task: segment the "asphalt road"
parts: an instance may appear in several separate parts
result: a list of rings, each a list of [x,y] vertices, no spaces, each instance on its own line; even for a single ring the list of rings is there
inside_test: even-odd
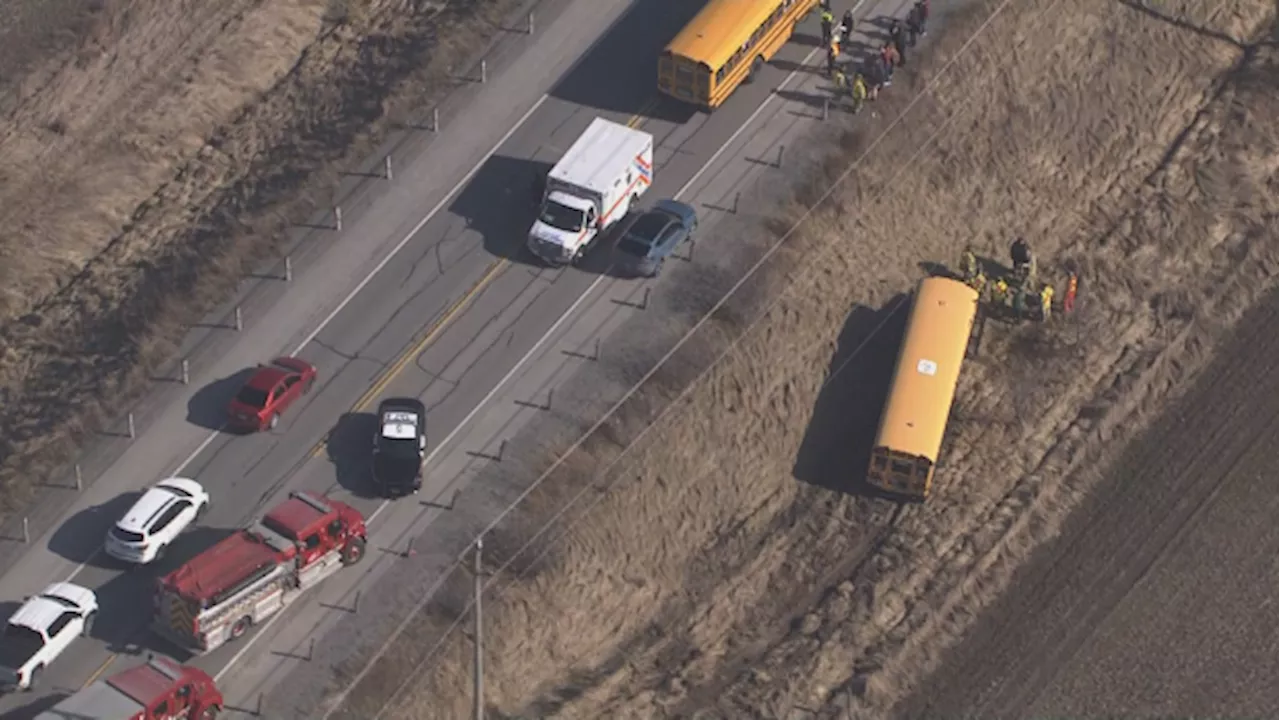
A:
[[[1277,433],[1277,302],[1275,293],[1247,315],[1196,383],[1135,441],[1086,503],[1074,512],[1060,537],[1039,551],[1018,572],[1004,596],[987,610],[963,641],[945,656],[941,665],[895,713],[896,717],[1203,717],[1270,718],[1277,714]]]
[[[389,552],[372,554],[360,570],[346,571],[245,640],[189,661],[216,674],[231,703],[242,703],[306,657],[335,615],[331,604],[352,602],[354,591],[392,569],[391,559],[444,512],[431,502],[448,503],[482,464],[502,461],[503,439],[538,414],[550,391],[633,313],[644,312],[646,292],[661,293],[664,284],[611,276],[605,247],[579,268],[556,270],[539,267],[521,249],[533,213],[527,191],[534,174],[548,168],[597,115],[645,129],[657,140],[655,182],[642,204],[673,195],[693,203],[703,214],[698,253],[716,252],[716,209],[730,206],[745,178],[768,172],[784,146],[819,122],[821,78],[800,65],[818,58],[815,17],[753,85],[745,86],[715,114],[690,113],[657,100],[652,72],[659,49],[701,5],[669,0],[566,0],[543,11],[539,34],[522,44],[513,40],[489,57],[487,82],[469,89],[468,104],[417,157],[396,167],[395,180],[344,208],[343,229],[324,250],[298,255],[291,283],[277,282],[238,298],[246,321],[242,333],[225,327],[230,305],[185,343],[193,363],[190,386],[161,388],[139,413],[137,438],[113,445],[103,474],[3,577],[4,596],[16,599],[65,578],[98,590],[103,612],[94,632],[48,669],[42,691],[0,698],[0,713],[26,714],[99,677],[134,664],[149,650],[189,659],[146,633],[153,576],[172,568],[298,489],[317,489],[349,501],[370,516],[373,545]],[[146,483],[174,474],[196,478],[212,493],[213,510],[157,567],[126,572],[97,554],[104,531]],[[367,471],[373,405],[392,395],[420,396],[428,406],[431,453],[421,501],[403,500],[389,506],[372,495]],[[272,432],[238,438],[217,432],[224,404],[253,364],[277,354],[295,352],[318,366],[321,382]],[[860,4],[861,17],[903,13],[907,1]]]

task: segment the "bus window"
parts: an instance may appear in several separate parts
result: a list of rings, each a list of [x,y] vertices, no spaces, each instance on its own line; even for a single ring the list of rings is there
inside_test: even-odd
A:
[[[817,0],[711,0],[668,45],[659,62],[659,91],[674,98],[710,110],[722,104],[737,87],[751,76],[759,61],[768,62],[792,35],[796,24],[816,6]],[[681,68],[691,69],[689,74],[681,75]]]

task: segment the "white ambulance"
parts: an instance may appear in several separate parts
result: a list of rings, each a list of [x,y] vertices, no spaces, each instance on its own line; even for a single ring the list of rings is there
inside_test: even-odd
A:
[[[653,177],[653,138],[650,134],[597,117],[548,174],[538,215],[529,233],[528,246],[532,253],[550,264],[560,266],[579,261],[603,232],[625,217],[651,184]]]

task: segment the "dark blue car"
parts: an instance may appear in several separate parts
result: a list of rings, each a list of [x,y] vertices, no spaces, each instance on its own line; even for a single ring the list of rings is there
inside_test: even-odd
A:
[[[664,199],[638,217],[626,230],[618,242],[617,247],[619,264],[626,270],[645,277],[654,277],[659,274],[667,257],[673,254],[676,248],[694,235],[697,227],[697,216],[694,208],[684,203],[668,199]]]

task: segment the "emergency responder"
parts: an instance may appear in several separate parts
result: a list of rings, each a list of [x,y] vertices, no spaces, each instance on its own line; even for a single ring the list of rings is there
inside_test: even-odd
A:
[[[832,32],[833,28],[834,16],[828,7],[824,6],[821,13],[821,30],[824,45],[829,44],[832,38]]]
[[[849,92],[852,103],[852,111],[855,115],[861,110],[868,96],[867,84],[862,74],[855,72],[853,79],[849,87]]]
[[[906,49],[906,31],[901,21],[895,19],[892,24],[889,33],[890,41],[899,56],[898,64],[905,66],[907,62]]]
[[[828,77],[834,77],[839,57],[840,47],[838,39],[833,36],[827,47],[827,73]]]
[[[1009,305],[1009,286],[1003,277],[996,280],[992,287],[992,301],[1000,305],[1005,306]]]
[[[929,15],[929,0],[918,0],[912,8],[918,11],[920,32],[920,36],[927,36],[927,23]]]
[[[962,253],[960,264],[960,272],[963,280],[967,283],[979,273],[979,265],[975,254],[972,250],[972,246],[967,246]]]
[[[854,10],[850,9],[843,14],[840,25],[841,29],[842,37],[847,38],[851,37],[855,23],[853,11]]]
[[[1015,316],[1019,319],[1023,319],[1026,315],[1026,303],[1027,293],[1025,283],[1015,283],[1009,290],[1012,309]]]
[[[844,71],[837,66],[832,77],[834,87],[833,92],[838,103],[848,92],[848,79]]]
[[[1042,320],[1047,322],[1050,318],[1052,305],[1052,299],[1054,292],[1051,285],[1046,284],[1040,294],[1041,316]]]
[[[1019,236],[1015,238],[1010,248],[1010,255],[1012,262],[1012,269],[1015,274],[1020,274],[1026,271],[1031,263],[1032,259],[1032,254],[1029,246],[1023,237]]]

